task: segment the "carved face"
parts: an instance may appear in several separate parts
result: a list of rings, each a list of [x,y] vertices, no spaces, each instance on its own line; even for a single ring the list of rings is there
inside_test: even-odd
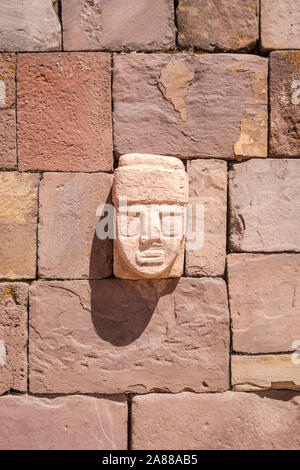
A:
[[[120,255],[133,272],[146,277],[155,277],[162,274],[171,267],[180,251],[184,241],[184,206],[179,204],[144,204],[130,203],[127,205],[120,205],[117,209],[117,229],[118,233],[117,242]]]

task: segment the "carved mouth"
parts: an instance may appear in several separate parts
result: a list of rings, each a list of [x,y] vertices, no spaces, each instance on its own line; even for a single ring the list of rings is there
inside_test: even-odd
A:
[[[137,252],[136,257],[137,261],[141,264],[149,263],[154,264],[159,264],[163,263],[165,257],[165,253],[163,249],[158,249],[157,247],[153,247],[141,252],[141,251]]]

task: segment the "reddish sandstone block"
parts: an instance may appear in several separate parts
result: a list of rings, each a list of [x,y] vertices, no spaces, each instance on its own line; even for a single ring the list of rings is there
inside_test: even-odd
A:
[[[228,256],[228,274],[230,307],[232,322],[233,344],[233,350],[245,353],[264,353],[294,351],[293,343],[300,339],[300,306],[299,302],[300,284],[300,254],[283,254],[261,255],[233,254]]]
[[[28,286],[24,283],[1,283],[0,286],[0,394],[8,391],[11,389],[19,391],[26,391],[27,387],[27,341],[28,337],[27,324],[27,312]]]
[[[113,50],[118,51],[126,49],[135,50],[166,50],[175,47],[174,0],[151,0],[150,4],[148,0],[95,0],[91,3],[84,0],[62,0],[64,50]]]
[[[196,395],[187,392],[175,395],[153,394],[145,396],[134,397],[132,411],[132,449],[137,450],[153,449],[170,450],[183,450],[187,449],[196,450],[243,450],[284,449],[298,449],[300,444],[299,430],[300,406],[300,397],[293,392],[272,392],[261,394],[238,393],[229,391],[224,393]]]
[[[46,281],[33,283],[30,296],[30,388],[33,393],[119,393],[126,392],[143,393],[155,390],[178,392],[188,388],[197,392],[223,390],[228,389],[229,351],[229,334],[226,285],[222,279],[202,279],[182,278],[178,280],[140,281],[115,280],[88,281]]]
[[[264,58],[247,55],[220,54],[216,55],[158,54],[117,55],[114,60],[114,138],[116,154],[120,155],[128,153],[147,153],[185,157],[208,157],[233,159],[239,157],[267,157],[267,75],[268,61]]]
[[[16,167],[16,125],[15,102],[15,77],[16,59],[15,54],[4,53],[0,53],[0,167],[12,169]]]
[[[246,162],[233,165],[229,174],[230,214],[230,250],[236,251],[272,252],[279,251],[300,251],[300,231],[295,228],[300,226],[300,183],[299,179],[300,167],[300,160],[287,160],[283,159],[277,160],[272,159],[264,160],[253,159]]]
[[[0,278],[11,279],[20,279],[35,278],[36,272],[36,241],[37,219],[37,196],[39,180],[39,175],[13,172],[0,172]]]
[[[298,0],[261,0],[261,45],[264,50],[281,49],[300,49],[300,5]]]
[[[221,276],[224,274],[226,254],[226,225],[227,203],[227,167],[226,162],[218,160],[194,160],[188,163],[189,185],[189,203],[194,205],[192,218],[195,229],[199,232],[199,229],[202,225],[198,217],[199,225],[196,229],[196,221],[197,217],[196,208],[196,204],[201,204],[204,208],[204,236],[203,247],[200,249],[186,249],[186,274],[190,276]]]
[[[300,390],[300,378],[299,355],[297,351],[294,356],[291,354],[269,355],[244,356],[234,355],[231,359],[232,385],[235,390],[244,391],[249,391],[267,389],[283,389]]]
[[[126,401],[120,399],[115,401],[107,399],[84,396],[72,396],[53,398],[39,398],[26,395],[20,396],[8,396],[0,398],[0,418],[1,422],[0,439],[0,450],[7,450],[125,450],[127,446],[127,410]]]
[[[249,50],[253,49],[258,39],[258,20],[259,0],[252,0],[245,2],[245,0],[179,0],[177,9],[178,41],[179,45],[183,47],[193,47],[211,52],[218,50],[228,51]]]
[[[270,55],[270,104],[271,108],[270,119],[270,156],[275,157],[300,157],[300,89],[300,52],[294,51],[286,51],[284,52],[272,52]]]
[[[112,175],[103,174],[45,173],[41,182],[39,202],[39,255],[38,268],[40,277],[51,278],[98,278],[109,277],[112,273],[112,239],[100,240],[96,235],[96,229],[100,217],[96,215],[97,207],[111,201],[110,193],[112,184]]]
[[[50,51],[61,49],[61,27],[57,12],[58,0],[10,0],[1,2],[0,9],[0,49],[11,51]]]
[[[110,85],[110,54],[98,53],[51,53],[49,54],[24,54],[19,57],[18,66],[18,147],[19,165],[22,170],[78,171],[91,172],[112,170],[111,100]]]

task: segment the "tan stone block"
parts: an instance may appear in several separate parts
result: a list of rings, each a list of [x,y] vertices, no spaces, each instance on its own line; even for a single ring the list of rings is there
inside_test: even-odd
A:
[[[58,0],[10,0],[1,2],[0,9],[0,49],[7,51],[51,51],[61,49],[61,27],[55,6]]]
[[[290,49],[300,49],[300,5],[298,0],[261,0],[261,45],[263,50]]]
[[[228,276],[229,298],[232,323],[232,332],[233,350],[237,352],[254,353],[286,352],[295,350],[293,345],[295,341],[300,340],[300,304],[299,300],[300,286],[300,254],[283,254],[261,255],[234,254],[228,256]]]
[[[30,390],[34,393],[103,393],[108,394],[128,392],[145,393],[156,390],[178,392],[188,389],[198,392],[227,390],[228,386],[229,364],[229,332],[226,285],[223,279],[207,279],[181,278],[180,280],[134,281],[111,279],[96,281],[38,281],[31,286],[30,301]]]
[[[125,399],[114,400],[84,396],[72,396],[52,398],[39,398],[26,395],[20,396],[9,395],[0,398],[0,419],[1,423],[0,436],[0,450],[125,450],[127,446],[127,405]]]
[[[116,155],[139,152],[144,153],[176,156],[184,158],[194,157],[203,158],[221,158],[232,159],[267,156],[268,127],[267,96],[268,59],[247,54],[205,54],[201,55],[179,54],[129,54],[115,56],[113,92],[114,108],[114,139]],[[151,122],[151,132],[144,131]]]
[[[186,48],[193,47],[210,52],[223,50],[224,51],[229,51],[250,50],[254,48],[259,36],[258,26],[259,6],[259,0],[179,0],[177,10],[178,40],[179,45]]]
[[[153,155],[131,154],[122,156],[114,176],[113,196],[116,212],[116,238],[114,244],[114,273],[116,277],[126,279],[147,279],[175,277],[180,277],[183,271],[184,257],[185,225],[185,204],[188,200],[188,176],[181,161],[177,158]]]
[[[193,160],[188,163],[189,186],[190,190],[189,203],[193,205],[193,211],[192,218],[195,230],[197,217],[196,204],[201,204],[204,209],[204,243],[202,249],[186,250],[185,273],[190,276],[221,276],[224,274],[226,254],[227,183],[227,167],[226,162],[218,160]],[[202,226],[201,221],[198,221],[197,233]]]
[[[19,56],[18,63],[18,153],[19,169],[26,170],[90,172],[109,171],[113,170],[111,107],[111,58],[109,54],[101,53],[65,53],[33,54],[23,54]]]
[[[115,51],[132,50],[167,50],[175,47],[174,0],[151,0],[151,4],[146,0],[94,0],[90,2],[83,0],[62,0],[62,11],[64,46],[64,50],[111,50]]]
[[[231,357],[232,383],[234,390],[240,390],[238,391],[249,390],[276,389],[281,389],[300,390],[300,363],[298,353],[293,354],[250,356],[244,356],[235,355]]]
[[[4,393],[11,390],[18,391],[26,391],[27,387],[27,349],[28,331],[27,326],[28,316],[27,312],[28,290],[27,284],[23,283],[0,283],[0,394]]]
[[[39,174],[30,174],[11,172],[0,172],[0,277],[7,279],[20,279],[35,278],[36,274],[36,246],[37,212],[37,196],[39,180]]]
[[[132,437],[131,441],[133,450],[228,450],[298,449],[300,445],[299,431],[300,405],[300,396],[294,393],[288,392],[240,393],[228,391],[224,393],[194,394],[185,392],[177,395],[155,394],[134,397],[132,408]]]
[[[108,277],[112,274],[112,239],[101,240],[97,237],[96,230],[100,217],[97,213],[97,209],[101,204],[111,203],[112,175],[98,173],[94,174],[76,173],[44,173],[40,188],[39,207],[39,228],[38,232],[39,242],[38,256],[39,277],[60,279],[69,278],[90,278],[94,279]]]

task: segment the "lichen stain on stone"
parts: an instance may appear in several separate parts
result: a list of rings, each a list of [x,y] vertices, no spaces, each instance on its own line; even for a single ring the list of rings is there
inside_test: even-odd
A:
[[[194,77],[194,72],[189,70],[185,65],[184,62],[178,61],[168,62],[170,63],[162,69],[158,85],[159,88],[164,97],[174,106],[174,109],[180,113],[181,119],[184,123],[187,118],[187,112],[186,105],[184,99],[187,93],[190,83]]]
[[[234,145],[234,153],[236,156],[251,157],[267,157],[267,134],[268,130],[267,123],[267,113],[265,112],[251,110],[247,110],[245,115],[241,121],[241,129],[239,138]]]
[[[263,104],[267,104],[267,73],[263,72],[259,72],[255,74],[254,79],[252,83],[253,95],[253,100],[249,103],[254,105]]]

